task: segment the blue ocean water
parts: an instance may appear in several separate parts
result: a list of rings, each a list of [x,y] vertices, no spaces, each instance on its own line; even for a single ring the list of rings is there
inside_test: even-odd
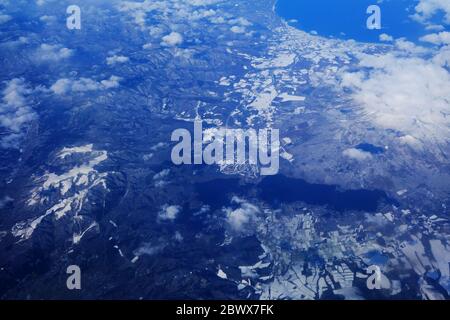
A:
[[[305,31],[310,32],[314,31],[322,36],[345,39],[351,39],[363,42],[379,42],[379,38],[380,34],[385,33],[396,38],[402,37],[415,42],[422,36],[427,33],[423,25],[411,19],[410,16],[415,12],[414,9],[418,2],[414,0],[386,0],[380,3],[375,0],[278,0],[277,7],[277,14],[284,18],[293,26]],[[365,24],[370,15],[366,13],[367,9],[371,5],[378,5],[381,10],[381,30],[369,30]]]

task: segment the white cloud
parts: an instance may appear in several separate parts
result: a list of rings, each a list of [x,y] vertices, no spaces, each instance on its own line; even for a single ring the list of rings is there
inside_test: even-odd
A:
[[[54,16],[44,15],[40,17],[39,20],[48,24],[53,23],[56,21],[56,17]]]
[[[256,215],[260,212],[259,208],[245,200],[241,199],[237,197],[233,197],[232,203],[240,205],[238,206],[240,207],[234,210],[230,208],[225,208],[224,210],[226,214],[226,220],[228,224],[233,231],[239,232],[244,231],[248,224],[253,221],[256,217]]]
[[[343,155],[349,158],[359,161],[363,161],[368,160],[372,158],[372,155],[368,152],[363,151],[355,148],[350,148],[343,151]]]
[[[379,36],[379,40],[385,42],[391,42],[395,39],[393,37],[385,33],[384,33]]]
[[[238,26],[234,26],[230,28],[230,31],[234,33],[241,34],[246,32],[246,31],[245,27]]]
[[[445,67],[450,68],[450,45],[449,45],[441,48],[438,52],[433,58],[433,62],[441,66]]]
[[[108,79],[98,82],[88,78],[80,78],[79,80],[75,80],[64,78],[65,79],[60,79],[49,88],[56,94],[62,95],[67,93],[74,92],[84,92],[89,91],[104,90],[118,87],[122,78],[116,76],[112,76]]]
[[[122,12],[127,12],[133,18],[135,23],[143,29],[146,27],[146,22],[147,14],[153,11],[157,11],[158,10],[166,12],[169,4],[161,1],[160,2],[152,0],[146,0],[142,2],[125,1],[121,1],[118,6],[118,10]]]
[[[100,83],[103,87],[99,89],[106,89],[115,88],[119,87],[120,83],[120,80],[121,82],[122,78],[116,76],[112,76],[108,79],[104,80],[103,79]]]
[[[429,24],[425,26],[425,29],[428,31],[441,31],[445,29],[446,28],[442,25],[433,24]]]
[[[5,148],[16,148],[20,139],[21,139],[23,134],[22,132],[26,124],[36,119],[37,115],[27,102],[26,96],[32,93],[32,90],[26,85],[24,80],[16,78],[7,82],[6,87],[3,91],[3,101],[0,105],[0,127],[7,130],[7,133],[2,136],[1,140],[1,146]]]
[[[221,16],[214,16],[209,19],[210,22],[214,24],[223,24],[227,21]]]
[[[412,42],[408,41],[403,38],[402,38],[395,40],[395,45],[397,50],[398,49],[399,50],[398,54],[409,54],[420,55],[429,53],[430,51],[426,48],[419,46]]]
[[[173,206],[165,205],[164,205],[158,215],[158,217],[160,220],[167,221],[174,221],[177,217],[181,210],[181,207],[172,205]]]
[[[160,26],[170,26],[175,21],[182,22],[188,25],[200,19],[207,18],[212,19],[218,13],[214,10],[209,8],[203,8],[204,6],[208,6],[219,2],[223,0],[196,0],[174,1],[163,1],[145,0],[140,2],[130,1],[121,1],[118,6],[118,10],[129,14],[134,21],[142,29],[147,31],[155,27],[148,21],[147,17],[151,15],[158,15],[163,18],[164,22]],[[167,45],[164,41],[160,43]]]
[[[420,38],[421,41],[427,42],[438,45],[450,44],[450,32],[439,32],[441,33],[437,33],[429,34]]]
[[[160,37],[163,33],[165,31],[161,28],[157,26],[150,26],[148,29],[150,36],[155,37]]]
[[[133,252],[136,256],[148,255],[151,256],[161,251],[165,248],[165,245],[161,244],[162,245],[153,245],[150,243],[144,243],[144,244]]]
[[[73,55],[74,51],[70,49],[62,47],[61,45],[56,45],[42,44],[37,50],[35,54],[35,56],[36,60],[43,61],[56,62],[70,57]]]
[[[445,142],[450,136],[450,87],[450,73],[435,60],[431,61],[415,57],[398,57],[391,53],[384,55],[372,56],[366,55],[362,57],[359,64],[365,71],[345,73],[342,78],[342,86],[353,89],[352,99],[364,109],[368,119],[372,121],[379,127],[398,131],[421,140],[433,140],[439,142]]]
[[[194,11],[191,16],[191,20],[198,20],[211,17],[215,15],[216,13],[214,10],[210,9],[208,10],[202,10]]]
[[[416,20],[425,23],[430,19],[440,12],[444,13],[444,23],[450,24],[450,0],[420,0],[419,4],[415,8],[416,13],[412,16]]]
[[[119,63],[125,63],[129,61],[129,58],[125,56],[123,56],[113,55],[115,56],[107,57],[107,64],[109,65],[113,65]]]
[[[3,14],[0,14],[0,25],[5,23],[11,20],[12,18],[11,16]]]
[[[15,40],[6,41],[0,44],[3,46],[7,46],[12,47],[18,46],[29,43],[29,39],[25,37],[22,36]]]
[[[177,46],[183,43],[183,39],[182,35],[176,32],[171,32],[170,34],[163,37],[161,45],[170,46]]]
[[[238,25],[243,27],[247,27],[252,25],[253,24],[246,19],[241,17],[239,18],[237,18],[229,20],[228,23],[232,25]]]
[[[170,169],[165,169],[160,172],[154,175],[153,179],[155,182],[154,184],[157,188],[165,186],[168,182],[164,180],[170,173]]]
[[[222,0],[187,0],[188,3],[194,6],[207,6],[215,4],[221,1]]]
[[[159,180],[163,179],[169,175],[170,173],[170,169],[165,169],[160,172],[154,175],[153,179],[155,180]]]

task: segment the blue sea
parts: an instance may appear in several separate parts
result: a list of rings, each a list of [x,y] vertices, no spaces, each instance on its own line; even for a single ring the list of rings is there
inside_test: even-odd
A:
[[[410,18],[418,1],[414,0],[385,0],[381,2],[374,0],[278,0],[276,12],[293,26],[308,32],[316,32],[322,36],[344,39],[351,39],[362,42],[379,42],[379,38],[380,34],[385,33],[395,38],[399,38],[403,37],[416,43],[420,37],[428,33],[425,29],[423,25]],[[381,10],[381,30],[369,30],[366,26],[366,22],[370,15],[366,13],[367,9],[371,5],[378,5]],[[436,16],[436,21],[443,17]]]

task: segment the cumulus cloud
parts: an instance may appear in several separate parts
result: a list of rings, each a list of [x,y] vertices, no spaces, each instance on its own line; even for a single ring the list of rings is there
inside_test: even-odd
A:
[[[385,33],[384,33],[379,36],[379,40],[385,42],[391,42],[395,39],[393,37]]]
[[[45,23],[48,24],[56,22],[56,20],[57,20],[55,16],[44,15],[39,18],[40,21]]]
[[[360,60],[361,71],[343,74],[342,85],[353,90],[352,97],[357,104],[363,107],[368,118],[381,128],[394,130],[421,140],[433,140],[439,142],[445,142],[450,136],[450,86],[450,73],[435,59],[431,60],[415,57],[399,57],[390,52],[389,54],[373,56],[365,55]],[[445,54],[438,60],[445,63]]]
[[[215,4],[221,1],[222,0],[187,0],[188,3],[194,6],[207,6]]]
[[[0,25],[5,23],[11,20],[12,18],[11,16],[3,14],[0,14]]]
[[[426,42],[438,45],[441,45],[450,44],[450,32],[439,32],[441,33],[437,33],[429,34],[420,38],[420,40]]]
[[[228,22],[229,24],[234,25],[238,25],[243,27],[247,27],[252,25],[253,24],[246,19],[241,17],[238,18],[232,19],[231,18]]]
[[[37,50],[34,55],[37,60],[41,61],[56,62],[61,60],[66,59],[72,56],[74,52],[73,50],[60,46],[62,45],[57,45],[41,44],[41,45]]]
[[[226,216],[226,220],[229,226],[232,230],[236,232],[240,232],[244,231],[250,222],[254,221],[256,215],[260,212],[259,208],[243,199],[234,196],[231,203],[239,205],[238,209],[226,208],[224,209]]]
[[[237,34],[241,34],[246,32],[246,31],[245,27],[238,26],[234,26],[230,28],[230,31]]]
[[[107,64],[109,65],[113,65],[119,63],[125,63],[129,61],[129,58],[125,56],[123,56],[113,55],[115,56],[107,57]]]
[[[209,21],[214,24],[223,24],[227,21],[221,16],[214,16],[210,18]]]
[[[22,36],[18,38],[13,40],[6,41],[0,44],[1,46],[14,47],[29,43],[29,39],[25,37]]]
[[[100,89],[108,89],[115,88],[119,87],[120,83],[120,81],[123,79],[117,76],[112,76],[108,79],[107,79],[100,81]]]
[[[146,0],[142,2],[125,1],[121,1],[118,6],[118,10],[122,12],[126,12],[133,18],[135,23],[143,29],[146,27],[146,22],[147,14],[153,11],[159,10],[162,11],[166,11],[168,4],[161,2],[150,0]]]
[[[88,78],[81,78],[78,80],[67,79],[67,78],[60,79],[53,84],[50,88],[51,91],[56,94],[61,95],[72,92],[83,92],[100,90],[104,90],[118,87],[120,84],[121,78],[116,76],[111,76],[109,79],[103,80],[99,82]]]
[[[170,34],[163,37],[162,40],[161,45],[173,47],[173,46],[177,46],[183,43],[183,39],[182,35],[176,32],[171,32]]]
[[[159,220],[166,221],[174,221],[177,217],[179,213],[180,213],[182,208],[179,206],[171,205],[173,206],[165,205],[161,208],[161,209],[158,215]]]
[[[351,159],[353,159],[359,161],[363,161],[371,159],[372,157],[371,153],[361,150],[354,148],[350,148],[343,151],[343,155]]]
[[[37,115],[27,102],[27,95],[31,94],[32,90],[28,87],[23,79],[16,78],[6,83],[6,86],[2,93],[2,103],[0,103],[0,127],[7,132],[2,134],[1,145],[4,148],[16,148],[22,136],[22,132],[26,125],[37,118]]]
[[[425,26],[425,30],[429,31],[433,31],[435,32],[444,30],[446,28],[442,25],[436,24],[429,24]]]
[[[203,7],[213,5],[224,0],[196,0],[174,1],[163,1],[145,0],[140,2],[130,1],[121,1],[118,5],[118,10],[129,14],[136,24],[143,30],[150,30],[155,27],[149,22],[147,18],[150,14],[164,16],[168,26],[174,21],[184,22],[188,24],[204,18],[213,19],[217,12],[212,9]],[[163,40],[162,45],[167,45]]]
[[[450,1],[446,0],[420,0],[419,4],[415,8],[415,13],[412,17],[416,20],[423,23],[427,22],[438,13],[444,13],[444,21],[446,24],[450,24]]]
[[[394,44],[397,50],[400,50],[396,53],[398,54],[405,54],[422,55],[427,54],[431,51],[421,46],[417,45],[414,43],[403,38],[402,38],[395,40]]]
[[[444,67],[450,68],[450,45],[449,45],[441,48],[438,52],[433,58],[432,61],[437,64]]]
[[[167,184],[168,182],[164,180],[170,173],[170,169],[165,169],[160,172],[154,175],[153,179],[155,182],[155,187],[161,187]]]
[[[216,13],[216,11],[215,11],[211,9],[207,10],[202,10],[194,11],[191,16],[191,20],[199,20],[201,19],[213,17]]]

